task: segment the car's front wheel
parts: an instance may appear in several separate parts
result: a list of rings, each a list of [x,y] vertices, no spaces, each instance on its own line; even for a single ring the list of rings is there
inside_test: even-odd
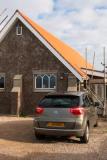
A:
[[[84,134],[81,138],[80,136],[80,142],[83,143],[88,143],[89,141],[89,127],[87,123]]]

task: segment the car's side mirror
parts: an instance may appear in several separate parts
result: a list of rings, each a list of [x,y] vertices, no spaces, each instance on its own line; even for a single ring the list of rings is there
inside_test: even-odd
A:
[[[101,105],[100,104],[99,102],[95,102],[94,104],[96,107]]]

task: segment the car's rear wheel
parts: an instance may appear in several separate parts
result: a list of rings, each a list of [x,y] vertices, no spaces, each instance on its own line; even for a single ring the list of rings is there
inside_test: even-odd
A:
[[[89,141],[89,127],[87,123],[84,134],[81,138],[80,136],[80,142],[83,143],[88,143]]]
[[[96,120],[96,122],[94,126],[94,127],[98,127],[98,120]]]

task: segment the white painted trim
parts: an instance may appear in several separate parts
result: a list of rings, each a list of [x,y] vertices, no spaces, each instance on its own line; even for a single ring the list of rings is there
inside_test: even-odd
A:
[[[16,21],[18,17],[18,13],[17,13],[11,18],[10,22],[9,20],[7,24],[0,32],[0,44],[1,42],[9,31],[10,31],[11,27],[13,26]]]
[[[95,71],[89,70],[87,70],[87,74],[90,75],[92,75],[98,77],[102,77],[103,78],[104,77],[104,73],[102,72],[101,74],[101,71],[97,71],[93,70]],[[82,71],[86,72],[86,69],[84,68],[83,67]],[[107,75],[107,74],[106,73],[106,75]]]
[[[17,19],[18,19],[23,22],[25,26],[39,39],[52,53],[66,66],[71,72],[72,73],[82,82],[83,80],[82,76],[65,60],[50,44],[33,28],[18,12],[16,12],[9,22],[7,24],[3,29],[0,34],[0,42],[2,41],[5,36],[10,30],[13,25]]]

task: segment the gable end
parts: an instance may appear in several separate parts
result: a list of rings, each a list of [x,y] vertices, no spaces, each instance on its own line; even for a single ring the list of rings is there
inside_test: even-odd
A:
[[[58,57],[59,62],[60,60],[62,64],[68,68],[71,72],[72,73],[81,81],[83,81],[83,77],[67,62],[52,46],[40,35],[40,33],[35,30],[25,19],[21,16],[19,12],[16,11],[15,13],[9,21],[5,26],[0,33],[0,42],[1,42],[10,30],[12,26],[13,26],[17,19],[19,19],[32,33],[46,46],[51,52],[52,53],[54,54],[57,59]]]

